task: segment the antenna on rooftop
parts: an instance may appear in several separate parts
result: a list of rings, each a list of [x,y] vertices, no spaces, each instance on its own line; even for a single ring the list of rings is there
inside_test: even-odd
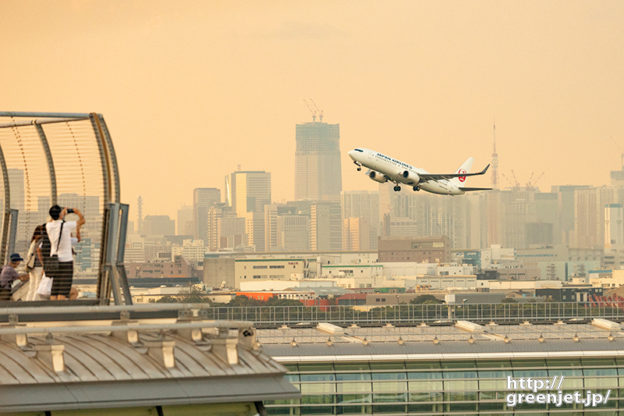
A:
[[[493,126],[493,145],[492,162],[491,160],[492,168],[492,187],[497,190],[498,186],[498,156],[496,148],[496,126],[494,121]]]
[[[142,207],[143,203],[142,196],[138,196],[138,200],[137,203],[138,207],[137,212],[137,217],[138,222],[137,226],[139,234],[143,232],[142,221],[143,218],[142,213]]]

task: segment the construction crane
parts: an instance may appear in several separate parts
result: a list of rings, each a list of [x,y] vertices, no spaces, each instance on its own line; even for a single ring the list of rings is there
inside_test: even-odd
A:
[[[304,102],[306,106],[312,115],[313,121],[314,122],[316,122],[317,115],[319,119],[319,123],[323,121],[323,110],[319,108],[315,102],[312,98],[308,98],[310,99],[303,99]]]
[[[304,98],[303,101],[306,106],[310,112],[312,116],[313,122],[317,121],[316,120],[317,113],[317,109],[314,108],[310,101]]]
[[[534,172],[531,172],[531,174],[528,181],[527,180],[526,186],[527,188],[531,188],[536,186],[536,185],[540,178],[541,179],[545,172],[541,172],[538,176],[534,178]]]
[[[317,113],[319,117],[319,121],[322,122],[323,120],[323,110],[318,107],[315,102],[311,97],[310,100],[316,110]]]

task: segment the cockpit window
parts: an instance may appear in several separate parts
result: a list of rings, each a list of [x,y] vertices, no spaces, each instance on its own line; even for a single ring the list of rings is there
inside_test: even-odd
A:
[[[359,149],[355,148],[357,149],[354,149],[354,150],[359,152],[363,152],[363,150]]]

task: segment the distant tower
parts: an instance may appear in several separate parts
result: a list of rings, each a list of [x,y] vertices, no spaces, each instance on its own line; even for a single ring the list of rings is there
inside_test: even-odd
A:
[[[295,200],[333,201],[339,202],[342,189],[341,166],[341,155],[339,145],[340,136],[339,131],[339,124],[329,124],[322,121],[322,111],[314,107],[312,111],[313,121],[296,125],[295,181]],[[317,113],[320,121],[317,121]]]
[[[143,220],[142,211],[142,197],[140,196],[138,197],[137,224],[137,229],[139,234],[141,234],[143,230],[143,223],[142,218]]]
[[[494,122],[493,127],[493,150],[491,163],[492,165],[492,188],[497,189],[498,187],[498,155],[496,149],[496,127]]]

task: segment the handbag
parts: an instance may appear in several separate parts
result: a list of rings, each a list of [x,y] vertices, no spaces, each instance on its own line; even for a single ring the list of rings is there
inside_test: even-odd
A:
[[[55,273],[59,271],[60,265],[59,266],[58,251],[59,247],[62,236],[63,227],[65,221],[63,221],[61,225],[60,231],[58,239],[57,244],[56,254],[50,256],[45,260],[44,269],[45,273],[54,276]]]
[[[40,243],[38,240],[34,240],[31,244],[27,255],[26,262],[26,267],[29,271],[30,270],[34,269],[35,265],[36,257],[36,246]]]
[[[51,294],[51,290],[53,282],[53,279],[44,274],[42,277],[36,293],[41,296],[44,297],[49,297]]]

